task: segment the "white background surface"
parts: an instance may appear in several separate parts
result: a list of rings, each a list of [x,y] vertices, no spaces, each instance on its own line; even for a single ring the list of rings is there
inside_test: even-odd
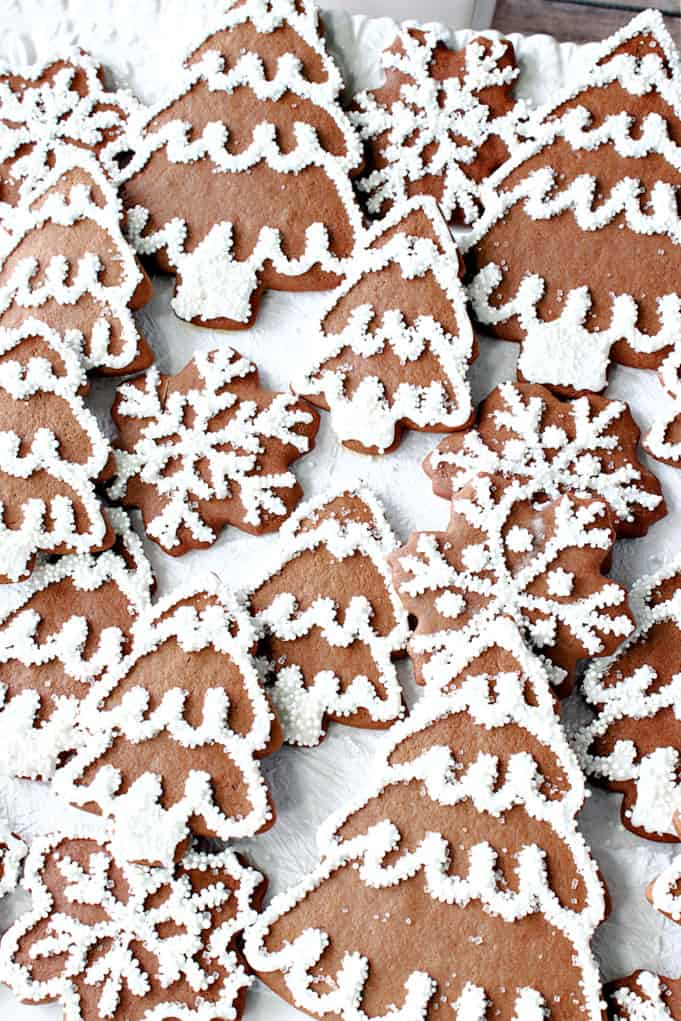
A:
[[[4,0],[0,12],[0,57],[26,62],[77,41],[114,70],[117,80],[130,85],[146,100],[159,97],[171,73],[172,62],[181,58],[183,42],[213,3],[199,0]],[[285,749],[263,764],[277,805],[278,819],[273,829],[247,845],[252,860],[268,874],[273,892],[298,879],[315,861],[315,829],[321,820],[362,788],[383,735],[335,726],[318,750]],[[681,959],[681,929],[657,915],[644,899],[644,887],[674,853],[674,848],[641,840],[624,831],[619,822],[619,797],[595,791],[581,819],[609,886],[614,910],[597,935],[596,946],[606,979],[643,966],[677,976]],[[154,301],[140,316],[162,371],[177,372],[197,351],[231,343],[258,363],[264,385],[286,389],[293,369],[305,358],[309,324],[325,300],[324,295],[267,294],[254,330],[227,334],[199,329],[178,321],[169,310],[170,284],[157,281]],[[294,466],[308,497],[322,493],[328,486],[365,481],[380,495],[401,541],[412,529],[443,528],[449,516],[446,503],[434,497],[419,465],[438,437],[407,432],[398,452],[382,459],[353,454],[338,445],[324,416],[316,450]],[[176,584],[214,572],[233,587],[242,584],[271,551],[277,536],[252,538],[229,529],[209,551],[195,551],[176,561],[147,543],[163,596]],[[681,472],[657,465],[670,512],[644,539],[618,543],[612,574],[625,583],[654,570],[677,552],[681,506]],[[366,20],[335,13],[327,18],[335,48],[354,87],[378,83],[378,55],[395,28],[388,19]],[[566,68],[583,56],[573,47],[538,36],[515,40],[522,68],[519,91],[539,101],[563,80]],[[0,780],[0,801],[15,828],[26,838],[59,824],[65,814],[42,785]],[[608,393],[627,400],[643,429],[665,399],[654,374],[615,368]],[[481,399],[499,381],[513,377],[517,349],[511,344],[482,340],[482,353],[472,372],[475,400]],[[303,1017],[257,983],[247,1001],[246,1021],[294,1021]],[[61,1008],[18,1006],[9,992],[0,988],[0,1020],[5,1021],[57,1021]],[[111,384],[97,383],[91,397],[108,428],[107,409],[112,397]],[[6,923],[25,900],[23,893],[0,904],[0,921]],[[94,817],[80,816],[87,830],[98,826]],[[400,666],[412,698],[408,663]],[[455,44],[465,43],[467,33],[458,33]]]

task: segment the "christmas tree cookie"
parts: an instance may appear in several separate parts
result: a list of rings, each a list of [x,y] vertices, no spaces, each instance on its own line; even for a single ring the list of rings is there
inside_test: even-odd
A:
[[[346,270],[362,225],[350,178],[361,164],[361,144],[340,104],[341,77],[326,48],[316,8],[310,0],[243,1],[230,3],[214,20],[213,30],[185,61],[172,94],[156,106],[131,115],[120,145],[128,160],[120,176],[128,212],[128,234],[138,253],[153,258],[157,269],[176,278],[172,307],[180,318],[202,325],[226,328],[246,327],[253,322],[261,294],[267,290],[317,290],[337,286]]]
[[[393,1017],[406,1021],[450,1015],[460,1021],[573,1021],[577,1017],[602,1021],[601,989],[590,940],[606,909],[597,868],[574,821],[585,797],[583,777],[557,718],[547,676],[539,660],[528,651],[510,620],[497,619],[484,638],[470,645],[468,662],[457,676],[448,673],[418,702],[409,719],[395,725],[360,798],[327,821],[318,833],[320,863],[295,886],[275,897],[246,936],[246,956],[253,970],[282,997],[314,1016],[331,1016],[347,1021]]]
[[[477,344],[467,312],[465,294],[459,281],[460,257],[445,222],[432,199],[422,198],[399,204],[367,234],[344,283],[332,295],[312,339],[313,361],[295,387],[312,402],[330,411],[333,428],[341,441],[352,449],[372,453],[386,453],[398,446],[404,426],[421,430],[450,431],[466,426],[474,413],[466,375],[470,362],[477,356]]]
[[[405,650],[408,632],[407,617],[392,583],[387,559],[397,543],[378,501],[367,488],[334,492],[302,505],[282,529],[280,552],[247,594],[247,603],[261,637],[261,652],[265,661],[265,676],[288,743],[312,746],[323,740],[329,719],[357,727],[386,728],[403,714],[402,690],[393,660]]]

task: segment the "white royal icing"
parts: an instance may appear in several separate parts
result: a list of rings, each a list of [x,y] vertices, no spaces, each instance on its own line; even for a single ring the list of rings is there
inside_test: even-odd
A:
[[[300,394],[322,394],[331,412],[332,426],[341,441],[354,440],[369,448],[387,449],[394,441],[397,424],[406,420],[421,429],[457,429],[469,422],[473,409],[466,374],[476,343],[459,277],[458,251],[433,199],[421,198],[396,205],[388,215],[368,231],[343,284],[333,293],[323,313],[310,346],[314,353],[311,363],[295,387]],[[451,303],[459,332],[453,337],[429,311],[429,296],[424,288],[422,303],[423,312],[412,325],[407,325],[399,305],[399,292],[395,296],[395,307],[384,311],[380,324],[375,321],[375,308],[369,303],[354,306],[346,325],[338,334],[324,331],[324,320],[367,275],[378,274],[392,264],[398,265],[405,283],[432,276]],[[438,364],[439,373],[422,386],[403,381],[390,398],[379,375],[367,374],[352,394],[346,393],[346,373],[342,367],[335,370],[325,368],[327,362],[337,357],[346,347],[364,358],[378,355],[388,347],[404,364],[417,361],[430,351]],[[379,247],[378,240],[418,210],[434,239],[400,231]]]
[[[550,657],[560,622],[581,645],[587,657],[603,651],[603,635],[627,636],[634,626],[626,613],[609,613],[615,606],[626,610],[626,593],[618,584],[605,580],[588,595],[561,601],[571,595],[573,576],[556,564],[562,553],[582,548],[609,551],[613,541],[606,504],[602,500],[577,503],[569,493],[539,507],[534,534],[517,526],[505,529],[516,505],[531,502],[544,494],[541,484],[512,479],[499,495],[492,479],[483,476],[473,481],[466,493],[454,496],[452,503],[452,522],[449,532],[439,537],[436,533],[419,533],[415,554],[403,547],[398,563],[403,574],[397,588],[405,603],[434,592],[437,612],[451,618],[460,643],[485,631],[501,613],[512,617],[530,644]],[[450,628],[431,633],[418,633],[410,640],[410,652],[428,656],[422,675],[426,683],[437,683],[441,662],[451,655]],[[446,543],[456,544],[457,519],[483,532],[482,542],[461,549],[462,570],[450,564],[443,552]],[[543,515],[551,511],[556,515],[552,533],[545,536]],[[522,563],[511,569],[508,552],[526,552]],[[537,594],[543,577],[547,580],[547,595]],[[529,613],[539,611],[540,619],[532,623]],[[468,614],[468,621],[457,623],[457,617]]]
[[[615,990],[610,997],[610,1005],[612,1021],[675,1021],[665,1000],[668,990],[663,980],[659,976],[648,971],[642,971],[637,976],[634,983]]]
[[[190,820],[199,815],[221,840],[249,836],[266,827],[273,817],[268,794],[256,757],[269,745],[273,715],[250,654],[255,637],[247,615],[235,599],[216,582],[209,588],[181,590],[156,604],[152,613],[138,618],[133,627],[134,643],[132,652],[94,684],[81,705],[83,740],[77,754],[55,773],[55,789],[75,805],[95,804],[115,822],[112,846],[122,860],[172,863],[178,844],[187,837]],[[229,701],[218,675],[204,697],[201,722],[195,727],[186,720],[183,707],[191,689],[191,654],[212,647],[238,668],[243,684],[243,698],[249,702],[254,720],[247,735],[236,734],[229,726]],[[161,734],[170,738],[176,744],[178,768],[185,764],[186,779],[181,797],[167,808],[162,806],[163,777],[150,771],[133,778],[124,794],[119,791],[133,764],[95,766],[117,738],[135,744],[152,741]],[[187,655],[186,669],[178,669],[177,686],[166,691],[151,710],[148,702],[155,702],[154,693],[137,686],[127,691],[113,708],[104,708],[104,702],[126,678],[138,661],[153,653],[167,640],[175,640]],[[229,806],[216,804],[209,773],[191,769],[192,748],[215,746],[217,771],[222,757],[230,759],[239,770],[250,809],[245,815],[229,815]],[[210,595],[209,605],[198,611],[193,601]],[[91,779],[83,782],[86,771]]]
[[[280,56],[274,77],[268,78],[258,53],[244,51],[232,67],[220,52],[208,49],[200,59],[182,67],[174,93],[156,106],[130,113],[126,135],[120,146],[133,152],[119,179],[129,181],[145,167],[154,152],[164,149],[170,162],[188,164],[208,158],[217,174],[246,174],[263,159],[277,173],[294,176],[307,167],[321,167],[343,204],[352,233],[358,237],[362,225],[349,174],[361,164],[361,144],[339,102],[343,82],[319,32],[317,10],[309,0],[300,5],[293,0],[245,0],[241,4],[231,3],[216,19],[208,36],[250,22],[263,37],[285,24],[291,26],[306,47],[315,52],[323,68],[323,80],[312,82],[304,74],[300,56],[294,52]],[[263,225],[252,253],[244,260],[233,259],[233,226],[230,220],[218,222],[191,252],[186,250],[188,224],[179,215],[151,233],[144,233],[151,212],[141,205],[128,209],[128,234],[138,253],[148,256],[163,249],[179,280],[172,306],[177,315],[187,320],[225,317],[244,324],[251,318],[251,298],[257,287],[259,270],[269,261],[278,274],[296,277],[318,266],[325,271],[342,274],[348,265],[329,248],[328,225],[314,221],[307,227],[305,249],[298,257],[288,257],[279,230]],[[274,125],[266,120],[254,124],[251,144],[237,155],[228,151],[229,126],[221,122],[209,122],[199,137],[189,139],[190,125],[176,118],[155,129],[152,122],[201,82],[212,92],[232,93],[238,87],[247,86],[259,100],[275,100],[289,92],[320,107],[334,121],[345,140],[345,154],[335,156],[324,149],[313,126],[300,121],[293,126],[296,144],[290,151],[281,151]]]
[[[250,599],[295,558],[324,547],[337,561],[348,561],[348,573],[352,572],[353,557],[368,558],[381,578],[395,623],[387,635],[378,634],[372,622],[374,608],[362,592],[354,593],[345,605],[328,595],[320,596],[303,612],[298,608],[296,593],[281,593],[254,618],[256,626],[262,638],[271,637],[293,643],[298,639],[306,639],[315,628],[319,628],[320,668],[313,678],[305,678],[296,660],[295,644],[289,646],[288,663],[266,662],[266,676],[274,681],[269,689],[286,739],[291,744],[310,746],[318,744],[324,735],[324,720],[327,715],[344,717],[365,709],[373,722],[386,724],[400,717],[403,711],[402,692],[393,657],[405,648],[409,629],[406,615],[392,582],[386,557],[396,548],[396,541],[380,504],[371,491],[364,489],[334,492],[301,505],[281,530],[280,551],[273,566],[250,589],[246,599]],[[379,693],[369,677],[357,674],[342,691],[340,678],[324,666],[323,642],[332,648],[349,648],[356,643],[365,644],[375,665],[383,693]],[[371,514],[371,524],[343,515],[342,509],[334,517],[323,517],[326,506],[345,496],[360,501]],[[313,526],[302,530],[300,524],[310,518]]]
[[[348,808],[330,817],[318,832],[320,864],[298,884],[275,898],[246,933],[245,952],[250,965],[258,972],[281,972],[296,1006],[315,1014],[336,1014],[344,1021],[368,1021],[362,1005],[363,990],[373,964],[362,955],[362,927],[358,925],[356,946],[347,950],[338,973],[320,978],[318,963],[334,935],[311,927],[273,951],[267,948],[268,932],[302,900],[332,877],[337,870],[352,867],[360,884],[372,889],[390,888],[418,877],[426,898],[463,907],[476,900],[492,915],[511,924],[538,912],[573,945],[575,966],[581,971],[585,1019],[601,1021],[600,982],[589,942],[605,911],[604,896],[597,868],[575,822],[585,798],[583,776],[555,713],[547,675],[538,659],[528,651],[514,626],[508,619],[496,618],[484,637],[471,644],[467,661],[496,646],[511,651],[518,663],[518,671],[499,675],[493,697],[488,676],[466,676],[447,695],[430,688],[407,719],[393,726],[388,744],[378,756],[365,794]],[[586,890],[585,904],[581,911],[560,903],[550,884],[542,848],[528,843],[518,855],[517,891],[499,883],[495,849],[485,840],[469,849],[468,867],[451,868],[454,851],[440,833],[429,831],[412,851],[400,850],[400,828],[387,817],[362,834],[344,839],[338,834],[346,821],[389,787],[421,780],[424,798],[451,808],[470,800],[478,812],[502,818],[517,805],[533,819],[547,823],[564,844]],[[568,782],[562,796],[546,797],[541,788],[546,781],[527,751],[511,753],[502,779],[498,778],[498,760],[483,751],[465,768],[457,764],[454,749],[433,744],[408,762],[390,764],[391,753],[404,741],[456,713],[467,713],[482,730],[492,730],[515,724],[551,750]],[[436,984],[427,973],[414,971],[407,981],[403,1002],[382,1015],[382,1020],[423,1021]],[[487,1021],[486,991],[469,982],[453,1007],[457,1021]],[[536,990],[519,989],[513,1021],[537,1021],[546,1016],[542,998]],[[457,959],[457,934],[454,928],[441,934],[451,945],[453,962]],[[528,679],[537,703],[530,706],[525,695]],[[490,982],[494,983],[494,959],[490,958]],[[446,990],[439,989],[441,1003],[448,1002]]]
[[[477,39],[465,47],[465,69],[462,81],[455,77],[438,80],[431,75],[431,65],[437,46],[448,41],[448,32],[440,25],[405,22],[397,37],[400,53],[385,48],[382,57],[383,70],[389,77],[396,74],[405,79],[400,86],[398,99],[390,106],[384,105],[371,89],[354,96],[355,109],[349,115],[364,142],[376,142],[385,166],[372,171],[358,181],[359,191],[367,194],[367,207],[372,214],[380,214],[387,203],[400,203],[408,197],[410,185],[433,175],[442,178],[442,193],[437,200],[447,221],[459,208],[468,224],[479,214],[479,184],[466,174],[466,166],[475,160],[481,147],[494,134],[510,145],[516,140],[515,124],[521,107],[509,114],[495,117],[478,95],[488,87],[510,85],[519,75],[515,66],[502,67],[499,62],[506,53],[506,44],[500,39],[489,40],[489,53]],[[414,30],[423,33],[423,41],[414,34]],[[435,153],[428,154],[435,144]]]
[[[446,441],[428,456],[426,463],[433,475],[445,466],[454,491],[462,489],[481,473],[494,474],[536,481],[550,498],[554,498],[567,490],[584,497],[591,495],[604,499],[621,522],[632,522],[638,512],[653,512],[663,499],[659,493],[648,491],[642,484],[642,475],[634,462],[627,462],[613,468],[611,454],[619,449],[618,425],[629,414],[625,403],[611,400],[600,410],[593,410],[586,396],[564,403],[564,413],[571,415],[574,438],[570,439],[562,428],[543,425],[547,403],[538,395],[526,396],[513,382],[504,382],[498,388],[506,407],[493,411],[494,425],[506,437],[499,451],[489,447],[475,427],[468,430],[459,449],[447,450]],[[554,397],[547,392],[547,400],[555,401]]]
[[[641,181],[624,175],[594,207],[598,182],[592,174],[583,173],[563,187],[550,165],[540,168],[510,187],[504,186],[528,160],[545,150],[550,160],[550,146],[563,138],[575,152],[593,151],[607,144],[620,158],[644,160],[651,153],[660,155],[673,169],[681,173],[681,147],[673,140],[667,122],[654,111],[644,117],[632,136],[632,119],[624,113],[608,116],[592,128],[592,116],[584,106],[572,106],[557,117],[554,112],[586,91],[616,83],[635,97],[657,91],[677,118],[681,118],[681,72],[678,56],[659,12],[650,10],[641,14],[595,49],[588,70],[532,115],[530,140],[515,148],[513,156],[480,187],[484,211],[470,235],[461,241],[465,250],[470,250],[519,202],[530,219],[543,221],[570,210],[582,231],[598,231],[622,215],[627,228],[635,233],[668,237],[675,245],[681,244],[681,226],[674,185],[659,180],[651,190],[649,205],[641,206]],[[592,301],[586,286],[566,291],[560,317],[544,322],[536,311],[546,286],[542,276],[526,273],[515,295],[501,306],[490,300],[504,277],[504,267],[490,261],[480,269],[468,287],[476,318],[484,324],[498,324],[517,316],[524,336],[518,368],[526,380],[580,389],[599,390],[605,388],[612,345],[622,338],[638,354],[656,353],[677,344],[681,329],[681,293],[664,294],[658,301],[660,328],[656,334],[646,334],[637,328],[638,308],[635,294],[611,294],[611,321],[607,328],[598,331],[586,327]],[[670,68],[666,69],[654,51],[639,61],[629,54],[610,55],[622,44],[641,33],[650,33],[661,46]]]
[[[214,854],[189,851],[178,869],[143,867],[117,859],[111,845],[95,844],[83,866],[77,858],[93,840],[56,834],[35,840],[27,858],[24,886],[32,895],[33,905],[7,932],[0,948],[0,975],[23,1002],[59,1001],[70,1021],[94,1021],[95,1016],[82,1003],[79,987],[96,987],[96,1018],[119,1018],[126,999],[149,1021],[212,1021],[234,1019],[237,998],[253,983],[234,949],[235,938],[257,917],[251,901],[263,878],[257,871],[242,864],[230,849]],[[37,930],[41,935],[30,944],[29,961],[54,961],[53,976],[43,980],[34,978],[30,964],[21,960],[21,944]],[[67,905],[57,913],[48,881],[61,883],[60,897]],[[208,873],[211,881],[203,889],[192,886],[192,869]],[[112,867],[123,877],[125,900],[119,898],[111,880]],[[162,991],[178,984],[189,1002],[175,1001],[171,990],[164,1001]],[[97,905],[97,922],[88,924],[82,910],[89,905]],[[57,877],[43,872],[50,860],[56,861]],[[219,918],[223,910],[234,914],[213,927],[213,914]],[[145,949],[144,959],[139,956],[139,946]],[[144,1010],[145,997],[151,1000]]]
[[[133,450],[115,449],[116,473],[107,491],[113,500],[125,500],[128,484],[135,478],[157,490],[164,507],[144,525],[149,535],[168,551],[181,546],[180,531],[186,527],[197,543],[212,543],[217,536],[196,505],[196,500],[239,501],[243,506],[243,523],[257,529],[265,516],[284,518],[290,510],[278,490],[290,490],[297,486],[296,476],[286,468],[287,462],[310,451],[313,441],[301,429],[313,422],[313,416],[291,393],[273,393],[271,403],[259,410],[250,393],[239,394],[239,383],[255,374],[256,366],[230,347],[195,354],[194,362],[202,382],[202,388],[166,393],[159,370],[152,366],[140,386],[135,382],[120,386],[116,415],[145,423]],[[262,471],[268,465],[270,440],[293,448],[293,455],[285,457],[275,452],[272,471]],[[211,428],[211,421],[227,412],[230,418],[222,428]],[[181,466],[168,474],[168,463]]]
[[[100,78],[100,69],[90,56],[79,49],[73,49],[44,63],[21,70],[20,78],[26,87],[12,88],[10,81],[0,79],[0,163],[10,162],[8,178],[19,184],[19,199],[27,202],[33,188],[51,173],[51,161],[66,144],[97,151],[106,145],[112,131],[122,130],[125,120],[124,108],[132,101],[128,93],[106,91]],[[14,211],[8,203],[0,201],[0,219],[5,227],[11,227]],[[41,81],[54,64],[63,61],[65,65]],[[13,76],[15,70],[0,66],[0,75]]]
[[[23,310],[27,317],[40,318],[43,306],[50,302],[63,306],[74,306],[84,298],[91,298],[97,305],[99,315],[88,336],[83,336],[85,368],[122,372],[138,358],[141,339],[130,305],[136,290],[143,278],[142,272],[121,228],[122,206],[115,189],[93,155],[81,148],[63,148],[57,151],[55,164],[30,193],[30,199],[15,211],[13,230],[0,244],[0,270],[20,247],[52,223],[65,228],[82,223],[89,224],[102,235],[98,251],[83,251],[73,265],[63,253],[54,252],[45,263],[37,281],[38,261],[34,255],[20,259],[9,277],[0,283],[0,317],[11,308]],[[61,179],[73,171],[81,171],[91,183],[73,184],[65,194],[58,190]],[[104,257],[114,262],[119,282],[110,285],[103,280]],[[112,321],[120,324],[120,337],[116,337],[116,351],[111,346]]]
[[[12,832],[6,819],[0,816],[0,898],[14,891],[18,884],[20,870],[28,849],[24,841]]]
[[[681,922],[681,897],[678,892],[681,881],[681,855],[677,855],[671,862],[665,870],[654,880],[649,889],[650,900],[653,906],[676,922]]]
[[[109,550],[97,555],[78,554],[63,556],[53,563],[41,561],[0,616],[0,774],[34,778],[51,776],[62,754],[78,745],[80,738],[78,724],[79,699],[63,695],[51,700],[49,677],[43,673],[36,686],[9,697],[7,682],[11,676],[13,661],[27,667],[58,662],[68,676],[82,683],[90,683],[122,658],[124,635],[116,625],[102,629],[96,648],[85,658],[84,651],[89,631],[87,618],[73,615],[42,642],[38,636],[41,619],[36,611],[25,607],[35,595],[70,579],[76,589],[92,593],[93,605],[97,602],[97,590],[112,581],[126,599],[131,617],[139,616],[149,610],[154,579],[140,541],[133,529],[125,512],[116,508],[106,511],[123,547],[121,552]],[[50,717],[36,726],[36,716],[44,700],[51,701]]]
[[[590,705],[597,707],[597,715],[594,721],[573,736],[583,767],[588,775],[613,782],[633,782],[636,798],[627,814],[631,824],[653,836],[677,835],[672,824],[673,813],[681,807],[681,788],[678,777],[681,761],[677,747],[664,745],[661,731],[659,747],[644,755],[639,752],[635,740],[636,721],[649,719],[666,709],[672,709],[675,717],[681,720],[681,659],[675,658],[675,645],[666,648],[670,659],[670,679],[661,685],[656,669],[646,664],[626,674],[619,667],[619,661],[638,647],[645,646],[649,633],[658,623],[671,622],[681,631],[681,562],[678,557],[669,566],[635,584],[630,593],[630,604],[636,618],[636,628],[614,655],[592,663],[583,680],[583,693]],[[617,741],[609,755],[599,755],[590,747],[595,740],[606,736],[611,727],[623,718],[631,721],[632,738]],[[678,577],[678,585],[670,598],[652,603],[659,585]]]
[[[19,327],[0,331],[0,354],[5,355],[21,345],[22,341],[36,337],[62,361],[64,372],[58,376],[48,358],[34,355],[24,366],[19,360],[4,360],[0,374],[0,392],[16,403],[18,417],[22,402],[43,392],[58,396],[70,411],[76,424],[87,435],[90,454],[81,462],[68,462],[60,454],[60,436],[45,426],[36,431],[29,450],[20,453],[22,438],[20,433],[13,431],[0,432],[0,471],[17,478],[29,479],[34,473],[45,472],[68,487],[83,510],[87,525],[83,531],[76,522],[73,499],[63,495],[56,496],[49,504],[36,496],[22,506],[22,519],[18,528],[9,528],[5,521],[5,501],[0,499],[0,573],[12,581],[20,580],[25,576],[32,557],[39,551],[49,552],[65,545],[76,553],[87,553],[101,545],[107,534],[107,521],[95,488],[95,481],[106,467],[110,454],[109,444],[100,431],[96,418],[86,407],[80,392],[87,381],[80,353],[79,337],[70,332],[63,338],[40,321],[29,319]]]

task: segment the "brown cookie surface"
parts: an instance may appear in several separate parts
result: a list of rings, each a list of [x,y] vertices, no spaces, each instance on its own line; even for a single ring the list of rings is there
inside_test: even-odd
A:
[[[438,201],[446,220],[471,223],[479,213],[479,184],[508,158],[508,144],[515,139],[513,86],[518,74],[513,47],[509,40],[476,38],[458,52],[447,47],[448,32],[433,24],[422,26],[407,23],[381,57],[385,84],[356,94],[350,116],[366,146],[367,171],[358,181],[358,191],[366,196],[366,205],[370,213],[381,216],[397,203],[416,195],[430,195]]]
[[[432,483],[435,494],[447,500],[481,473],[500,474],[506,478],[541,481],[546,495],[553,497],[566,492],[603,498],[611,509],[617,534],[623,538],[645,535],[649,526],[666,514],[659,481],[638,462],[637,448],[640,432],[626,404],[594,395],[585,395],[573,401],[562,401],[544,387],[533,383],[501,383],[479,406],[476,424],[467,431],[445,438],[425,460],[423,466]]]
[[[0,341],[0,431],[4,437],[0,457],[0,492],[3,498],[0,525],[0,581],[13,582],[27,578],[33,568],[37,553],[90,553],[111,547],[115,536],[94,485],[110,477],[114,467],[110,448],[93,414],[86,408],[83,398],[87,385],[79,350],[41,322],[30,319],[20,327],[3,331]]]
[[[403,713],[402,691],[393,660],[404,651],[408,633],[407,619],[391,580],[387,558],[397,544],[380,505],[369,489],[333,493],[302,505],[282,530],[280,550],[272,565],[247,594],[248,606],[261,636],[261,651],[267,662],[266,679],[288,743],[310,746],[318,744],[325,735],[327,721],[334,720],[351,726],[386,728]]]
[[[549,103],[530,118],[527,140],[490,179],[483,195],[484,213],[466,240],[470,277],[469,291],[477,319],[498,337],[522,343],[518,367],[520,377],[571,392],[604,389],[610,360],[641,368],[659,368],[677,341],[681,319],[681,296],[678,283],[681,238],[675,197],[681,178],[678,144],[681,137],[680,68],[678,54],[658,12],[648,10],[596,48],[592,63]]]
[[[158,270],[176,276],[176,288],[172,306],[177,315],[200,325],[228,328],[251,325],[263,290],[316,290],[337,286],[346,268],[362,223],[349,178],[361,164],[361,145],[338,101],[343,81],[325,46],[315,5],[288,0],[265,14],[257,0],[243,0],[218,16],[213,33],[186,59],[172,96],[139,117],[131,117],[124,145],[131,157],[121,174],[130,236],[139,254],[152,257]]]
[[[72,333],[81,337],[86,369],[109,375],[137,371],[151,364],[152,354],[134,319],[133,310],[143,306],[151,299],[151,285],[124,236],[121,227],[122,206],[115,189],[92,154],[74,148],[57,150],[55,165],[30,193],[30,200],[17,211],[15,226],[0,248],[0,327],[18,327],[30,318],[40,320],[63,336]]]
[[[681,687],[681,572],[678,559],[655,574],[640,580],[632,589],[630,596],[637,627],[613,657],[592,664],[584,676],[582,690],[588,702],[597,712],[595,720],[577,736],[583,767],[594,780],[623,795],[621,814],[623,824],[634,833],[654,840],[673,841],[679,839],[671,820],[678,803],[681,736],[681,724],[676,713]]]
[[[111,845],[69,834],[37,838],[30,850],[24,884],[32,896],[32,905],[6,933],[0,953],[0,971],[3,979],[24,1003],[58,1002],[73,1021],[99,1021],[103,1016],[116,1021],[138,1021],[150,1017],[200,1016],[213,1019],[242,1016],[246,990],[251,983],[239,954],[242,930],[253,921],[264,891],[263,875],[244,864],[232,850],[211,854],[191,849],[177,866],[156,869],[119,861]]]
[[[281,746],[281,733],[250,656],[255,636],[244,613],[230,595],[215,588],[176,594],[158,604],[138,625],[132,652],[95,684],[79,709],[85,736],[75,756],[55,773],[55,789],[75,804],[113,818],[115,853],[124,860],[169,864],[181,854],[190,835],[228,838],[252,835],[272,825],[275,813],[257,761]]]
[[[608,1018],[612,1021],[646,1021],[650,1019],[657,1021],[678,1021],[681,1017],[681,981],[640,970],[627,977],[608,983],[604,990],[608,1006]]]
[[[557,718],[546,672],[526,648],[510,621],[496,621],[484,639],[470,644],[471,659],[502,648],[507,669],[498,675],[463,669],[446,695],[431,687],[407,719],[394,727],[388,748],[379,756],[355,804],[327,820],[318,833],[321,863],[295,886],[274,898],[246,937],[246,957],[258,975],[282,997],[314,1016],[342,1018],[361,1008],[367,1018],[387,1017],[392,1006],[402,1017],[437,1019],[443,1008],[462,1020],[574,1021],[575,1016],[601,1021],[600,982],[588,942],[606,907],[598,871],[577,830],[574,818],[584,798],[583,778]]]
[[[115,475],[109,487],[109,495],[128,506],[141,508],[147,534],[168,553],[179,556],[190,549],[210,546],[227,523],[256,534],[276,530],[298,502],[303,492],[289,465],[313,448],[319,424],[318,412],[289,393],[268,392],[260,386],[257,368],[232,348],[199,353],[176,376],[163,375],[154,367],[146,375],[119,387],[111,413],[118,430]]]
[[[400,204],[367,234],[344,284],[332,295],[315,332],[313,361],[295,387],[311,401],[331,412],[331,422],[340,440],[349,448],[368,453],[386,453],[398,447],[403,427],[436,431],[449,431],[467,426],[473,411],[466,374],[470,363],[477,355],[477,344],[467,312],[465,294],[459,282],[459,255],[448,229],[434,202],[421,198]]]
[[[151,569],[125,512],[109,508],[108,515],[117,538],[112,549],[99,555],[62,556],[54,563],[41,561],[0,619],[0,682],[3,686],[0,714],[0,771],[7,776],[48,779],[63,756],[79,744],[79,705],[94,681],[130,651],[133,623],[149,609],[153,579]]]
[[[420,683],[436,683],[440,659],[448,657],[449,639],[454,632],[462,642],[482,633],[500,613],[514,618],[529,645],[558,668],[553,680],[560,695],[570,692],[578,660],[613,650],[633,628],[624,588],[602,575],[608,564],[615,537],[604,501],[565,494],[553,500],[545,497],[541,483],[522,483],[497,476],[479,476],[452,498],[450,524],[447,531],[414,533],[408,543],[390,556],[395,584],[404,605],[419,621],[409,647]]]

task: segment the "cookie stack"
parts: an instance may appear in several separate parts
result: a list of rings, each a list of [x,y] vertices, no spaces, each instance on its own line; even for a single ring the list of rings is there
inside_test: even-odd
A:
[[[383,55],[384,83],[347,101],[317,13],[308,0],[233,0],[218,9],[156,106],[106,88],[104,72],[82,52],[0,81],[0,387],[6,424],[0,445],[0,579],[9,594],[0,621],[0,775],[46,782],[72,813],[62,830],[25,841],[0,824],[0,894],[13,889],[21,869],[31,904],[0,945],[0,977],[24,1002],[60,1002],[67,1021],[234,1021],[256,974],[283,999],[316,1017],[432,1020],[441,1008],[459,1021],[600,1021],[606,1008],[624,1021],[681,1016],[679,984],[643,971],[603,989],[591,938],[607,911],[607,893],[576,820],[587,796],[584,773],[624,795],[622,823],[643,838],[669,840],[681,835],[675,649],[681,627],[680,566],[673,564],[628,592],[607,576],[616,540],[639,538],[667,512],[659,482],[638,460],[639,429],[626,404],[602,396],[610,361],[657,370],[676,403],[643,440],[654,457],[679,464],[681,292],[678,286],[681,65],[660,17],[647,12],[598,48],[569,86],[538,111],[514,97],[519,72],[510,41],[480,38],[455,51],[435,26],[406,25]],[[276,807],[260,764],[287,743],[304,756],[335,724],[388,731],[362,793],[320,827],[318,865],[263,908],[265,878],[235,848],[275,825]],[[249,329],[268,290],[331,292],[310,332],[310,358],[289,394],[265,390],[253,362],[225,343],[197,350],[178,374],[162,372],[134,314],[152,299],[152,283],[143,266],[174,279],[173,311],[193,326]],[[436,494],[450,503],[447,529],[415,532],[401,547],[378,499],[361,481],[305,500],[293,464],[312,450],[321,422],[323,408],[339,443],[360,454],[391,455],[407,430],[447,433],[423,464]],[[255,534],[279,532],[267,564],[234,594],[216,577],[159,596],[138,527],[165,557],[210,548],[227,525]],[[517,381],[502,383],[476,409],[467,375],[479,351],[474,324],[521,345]],[[569,743],[559,708],[578,682],[596,717]],[[652,905],[678,922],[679,862],[648,889]],[[112,407],[107,421],[87,407],[92,377],[111,377]],[[407,654],[420,694],[410,712],[396,661]],[[456,245],[450,227],[471,226]]]

